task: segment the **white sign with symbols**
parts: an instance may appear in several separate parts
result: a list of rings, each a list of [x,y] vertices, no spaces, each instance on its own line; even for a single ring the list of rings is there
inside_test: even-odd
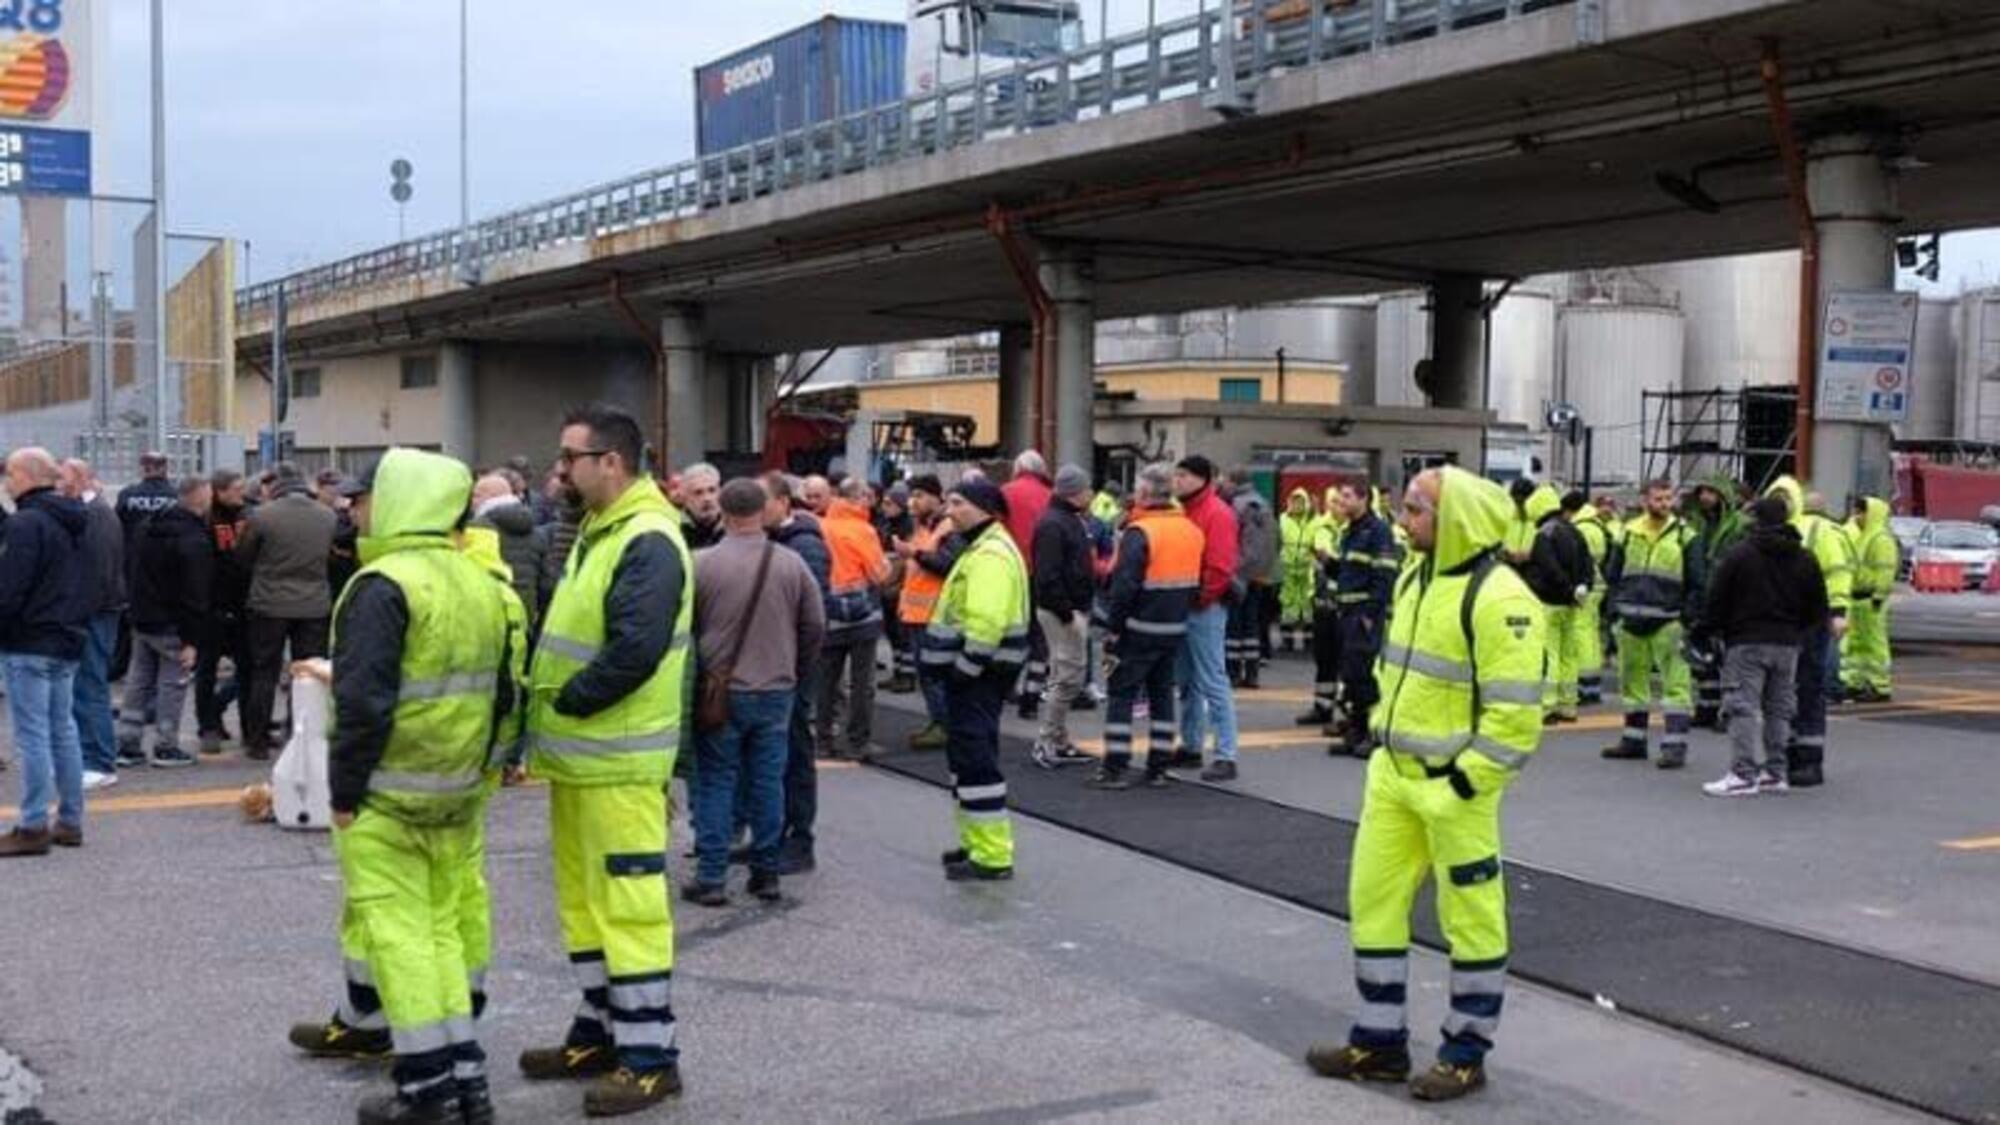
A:
[[[1845,291],[1828,295],[1819,339],[1816,409],[1818,419],[1885,423],[1906,421],[1913,392],[1911,385],[1918,297],[1915,293],[1888,291]]]

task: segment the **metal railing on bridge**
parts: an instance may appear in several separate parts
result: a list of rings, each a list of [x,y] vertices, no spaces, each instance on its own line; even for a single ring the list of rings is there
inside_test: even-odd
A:
[[[471,276],[480,264],[722,208],[798,187],[1007,136],[1099,118],[1172,99],[1234,89],[1248,92],[1265,75],[1499,22],[1550,7],[1575,6],[1580,40],[1596,39],[1601,0],[1238,0],[1227,13],[1218,7],[1049,57],[982,73],[925,95],[835,119],[752,144],[643,173],[443,232],[427,235],[242,289],[236,294],[239,317],[271,303],[281,285],[291,301],[432,274]]]

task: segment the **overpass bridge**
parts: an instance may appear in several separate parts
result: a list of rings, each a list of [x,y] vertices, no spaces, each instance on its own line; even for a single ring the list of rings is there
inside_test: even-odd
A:
[[[251,287],[238,294],[241,354],[262,359],[278,288],[288,297],[288,354],[326,357],[470,343],[481,354],[626,338],[643,329],[660,369],[654,421],[676,463],[700,451],[723,353],[756,355],[1002,328],[1008,445],[1049,442],[1063,458],[1088,460],[1092,319],[1431,285],[1439,405],[1478,407],[1481,280],[1797,246],[1808,229],[1819,243],[1819,290],[1889,286],[1895,234],[2000,224],[1999,6],[1977,0],[1300,0],[1239,21],[1213,11],[734,152],[698,159]],[[1843,495],[1878,434],[1822,422],[1814,430],[1829,493]],[[484,386],[460,395],[466,408],[500,401]],[[462,380],[486,379],[461,355]]]

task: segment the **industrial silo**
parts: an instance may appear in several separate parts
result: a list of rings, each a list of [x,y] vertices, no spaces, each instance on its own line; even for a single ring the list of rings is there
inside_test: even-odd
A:
[[[1142,362],[1178,360],[1184,356],[1179,315],[1167,314],[1100,321],[1096,328],[1095,361],[1102,365]]]
[[[1957,336],[1958,301],[1952,299],[1926,298],[1920,301],[1916,327],[1915,353],[1911,372],[1912,394],[1907,422],[1896,427],[1897,436],[1904,440],[1948,440],[1953,438],[1957,399],[1957,383],[1959,370]]]
[[[1654,287],[1665,304],[1677,305],[1683,314],[1685,329],[1684,389],[1691,391],[1727,390],[1795,383],[1797,378],[1800,259],[1795,250],[1692,260],[1636,268],[1628,272],[1637,281]]]
[[[1385,294],[1377,299],[1373,401],[1378,406],[1427,406],[1426,399],[1416,386],[1413,374],[1417,363],[1430,355],[1430,321],[1427,291],[1416,290]]]
[[[1642,447],[1653,440],[1642,397],[1643,391],[1672,391],[1681,388],[1685,345],[1685,322],[1678,309],[1637,304],[1596,303],[1566,305],[1558,316],[1558,398],[1580,411],[1584,423],[1594,429],[1592,480],[1609,483],[1637,483],[1646,470]],[[1582,479],[1582,447],[1557,446],[1558,470],[1566,479]]]
[[[1544,407],[1554,394],[1557,306],[1554,296],[1545,290],[1516,287],[1494,309],[1491,336],[1490,407],[1497,412],[1499,422],[1522,424],[1537,432],[1545,430]]]
[[[1238,309],[1232,317],[1230,351],[1233,359],[1271,357],[1282,347],[1289,360],[1345,364],[1348,372],[1372,373],[1376,362],[1376,310],[1373,298],[1327,298]],[[1367,404],[1373,400],[1366,397],[1344,397],[1350,404]],[[1362,377],[1354,382],[1365,384],[1369,381]],[[1370,389],[1364,385],[1355,389],[1362,391]]]
[[[1987,289],[1963,294],[1959,303],[1957,406],[1955,423],[1956,435],[1961,441],[2000,442],[2000,289]]]

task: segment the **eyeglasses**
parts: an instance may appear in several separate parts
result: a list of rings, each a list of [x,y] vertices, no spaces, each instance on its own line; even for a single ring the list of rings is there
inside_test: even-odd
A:
[[[564,448],[558,452],[558,461],[566,467],[573,465],[578,459],[603,457],[613,451],[606,449],[595,449],[575,450]]]

